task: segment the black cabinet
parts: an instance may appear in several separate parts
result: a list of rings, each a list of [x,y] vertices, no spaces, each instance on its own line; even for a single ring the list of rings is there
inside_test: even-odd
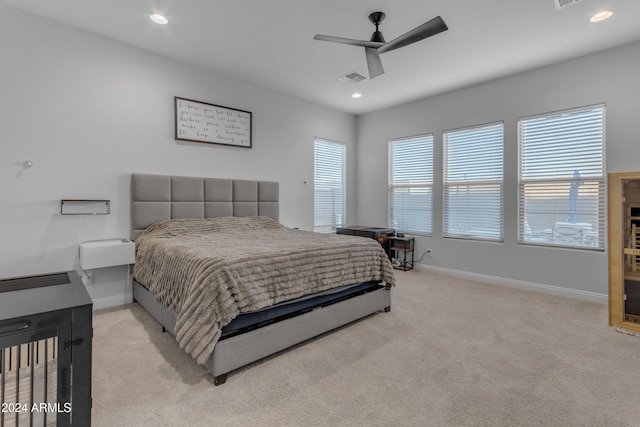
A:
[[[0,280],[0,395],[3,405],[0,420],[0,425],[49,425],[53,423],[58,426],[91,426],[91,412],[92,302],[84,286],[75,272]]]
[[[393,229],[379,227],[361,226],[350,226],[338,227],[336,230],[337,234],[343,234],[361,236],[371,238],[377,240],[382,246],[388,256],[391,257],[389,245],[389,238],[394,235],[395,230]]]

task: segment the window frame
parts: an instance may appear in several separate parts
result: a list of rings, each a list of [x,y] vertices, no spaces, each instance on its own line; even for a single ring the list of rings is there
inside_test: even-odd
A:
[[[314,141],[314,204],[314,213],[313,228],[314,232],[332,233],[336,232],[336,228],[345,225],[346,221],[346,207],[347,199],[346,195],[347,183],[347,176],[346,172],[347,164],[347,147],[345,143],[331,140],[315,136]],[[328,224],[316,224],[319,206],[317,195],[318,185],[319,180],[318,173],[318,143],[340,148],[341,153],[340,184],[342,212],[336,213],[335,207],[333,213],[328,215],[333,215],[335,222]],[[330,190],[335,190],[335,186],[327,189]],[[338,223],[338,215],[342,220]]]
[[[504,239],[505,185],[505,125],[503,120],[447,130],[442,132],[442,144],[443,148],[442,165],[442,228],[443,238],[503,243]],[[450,168],[451,168],[449,154],[450,148],[448,135],[457,132],[465,132],[477,129],[496,127],[499,126],[501,131],[501,136],[500,153],[501,159],[500,178],[459,180],[450,180],[447,175]],[[497,219],[499,223],[499,228],[496,237],[481,234],[465,233],[456,233],[452,232],[448,222],[452,215],[449,211],[448,189],[456,187],[479,187],[494,186],[498,184],[500,189],[499,202],[499,215]]]
[[[388,141],[388,173],[387,196],[387,205],[388,209],[387,216],[387,222],[389,227],[397,230],[415,235],[433,237],[433,214],[434,206],[433,201],[434,179],[434,133],[426,133],[424,134],[395,138]],[[393,159],[394,161],[393,146],[395,144],[414,140],[418,141],[424,139],[427,145],[427,153],[428,157],[424,166],[431,169],[430,178],[425,181],[405,184],[398,183],[393,181],[394,168]],[[431,195],[430,200],[428,204],[427,223],[425,228],[420,230],[413,230],[408,228],[398,227],[394,224],[393,210],[394,211],[393,195],[395,189],[405,189],[409,192],[411,189],[424,190]]]
[[[517,189],[518,193],[517,204],[517,241],[519,245],[560,248],[565,249],[602,252],[606,251],[607,243],[607,226],[606,189],[607,183],[606,160],[606,103],[596,104],[549,112],[518,118],[517,125],[518,168],[517,177]],[[554,177],[545,180],[541,179],[523,179],[524,162],[523,157],[523,136],[522,126],[525,121],[552,118],[575,113],[592,111],[601,108],[602,132],[601,167],[602,174],[598,176],[590,175],[586,176]],[[577,183],[579,188],[585,181],[596,182],[598,186],[597,207],[595,214],[597,218],[596,230],[597,244],[593,246],[588,245],[566,244],[554,243],[555,239],[547,241],[526,240],[528,226],[528,221],[524,219],[528,215],[524,199],[524,187],[528,184],[546,184],[550,186]],[[572,215],[565,211],[562,215]],[[560,210],[555,214],[560,216]]]

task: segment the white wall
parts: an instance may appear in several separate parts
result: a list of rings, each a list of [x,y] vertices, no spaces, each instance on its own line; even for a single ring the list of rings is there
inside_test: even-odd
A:
[[[640,170],[638,103],[640,96],[640,42],[635,44],[358,117],[354,117],[132,47],[0,6],[0,57],[3,61],[0,82],[0,278],[70,270],[77,261],[77,245],[84,240],[129,236],[129,175],[133,172],[271,180],[281,182],[281,220],[285,225],[311,229],[313,221],[313,138],[317,136],[347,143],[348,199],[347,222],[385,226],[387,219],[387,140],[422,133],[435,133],[435,159],[441,159],[442,130],[501,120],[505,121],[505,241],[501,244],[442,239],[440,203],[434,211],[434,237],[418,239],[418,256],[429,246],[434,254],[422,262],[443,271],[462,271],[481,276],[550,286],[600,295],[607,294],[607,261],[605,253],[520,246],[516,243],[517,148],[515,123],[518,117],[603,102],[607,105],[607,171]],[[173,137],[173,96],[178,96],[253,111],[253,149],[204,144],[176,142]],[[111,216],[59,216],[60,198],[104,198],[112,200]],[[92,295],[104,299],[122,297],[121,283],[111,287],[93,288]],[[120,282],[124,272],[105,268],[103,282]],[[440,163],[436,167],[436,200],[442,200]],[[30,169],[21,166],[26,159],[35,163]]]
[[[0,56],[2,63],[0,86],[0,278],[39,274],[72,269],[76,261],[78,244],[86,240],[129,236],[129,177],[132,172],[280,181],[281,188],[281,222],[288,226],[313,229],[313,140],[316,136],[347,143],[349,193],[354,194],[355,187],[355,117],[258,87],[234,78],[220,75],[5,7],[0,5]],[[174,141],[174,95],[250,111],[253,115],[253,149]],[[111,199],[112,212],[105,216],[60,216],[59,210],[60,199]],[[349,207],[348,217],[355,221],[355,205]],[[33,161],[33,168],[22,167],[25,160]]]
[[[449,93],[358,117],[358,195],[357,202],[359,223],[374,225],[387,225],[387,168],[389,139],[427,133],[434,133],[435,176],[433,237],[417,237],[417,255],[421,256],[428,247],[433,249],[433,257],[424,257],[423,263],[438,271],[462,271],[478,276],[537,285],[558,287],[579,293],[607,294],[607,253],[564,249],[523,246],[517,244],[517,118],[525,116],[606,102],[607,126],[607,172],[640,170],[640,123],[638,111],[640,96],[640,42],[630,45],[486,83]],[[442,238],[442,131],[496,121],[505,121],[505,206],[504,243],[486,243]]]

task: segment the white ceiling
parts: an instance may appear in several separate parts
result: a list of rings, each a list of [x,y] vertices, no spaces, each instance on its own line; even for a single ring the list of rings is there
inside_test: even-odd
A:
[[[0,0],[0,3],[135,46],[207,68],[342,111],[358,115],[612,47],[640,40],[640,0],[583,0],[558,11],[553,0],[324,0],[320,1],[284,0],[176,0]],[[380,10],[387,15],[380,28],[388,41],[440,14],[450,29],[433,37],[381,55],[386,74],[357,83],[339,81],[337,77],[353,71],[368,76],[363,48],[313,40],[315,33],[368,40],[375,29],[368,19],[369,13]],[[609,20],[593,25],[588,18],[599,9],[613,9],[614,15]],[[163,26],[151,23],[149,13],[161,13],[168,17],[170,24]],[[363,98],[353,99],[350,95],[357,90]]]

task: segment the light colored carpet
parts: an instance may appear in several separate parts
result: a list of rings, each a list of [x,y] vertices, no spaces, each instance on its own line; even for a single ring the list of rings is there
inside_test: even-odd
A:
[[[394,289],[391,312],[377,314],[230,374],[226,384],[216,387],[205,369],[196,365],[137,303],[94,314],[93,378],[93,426],[117,426],[640,426],[640,405],[636,402],[640,389],[640,338],[618,333],[607,325],[607,306],[414,271],[397,272],[398,286]]]

